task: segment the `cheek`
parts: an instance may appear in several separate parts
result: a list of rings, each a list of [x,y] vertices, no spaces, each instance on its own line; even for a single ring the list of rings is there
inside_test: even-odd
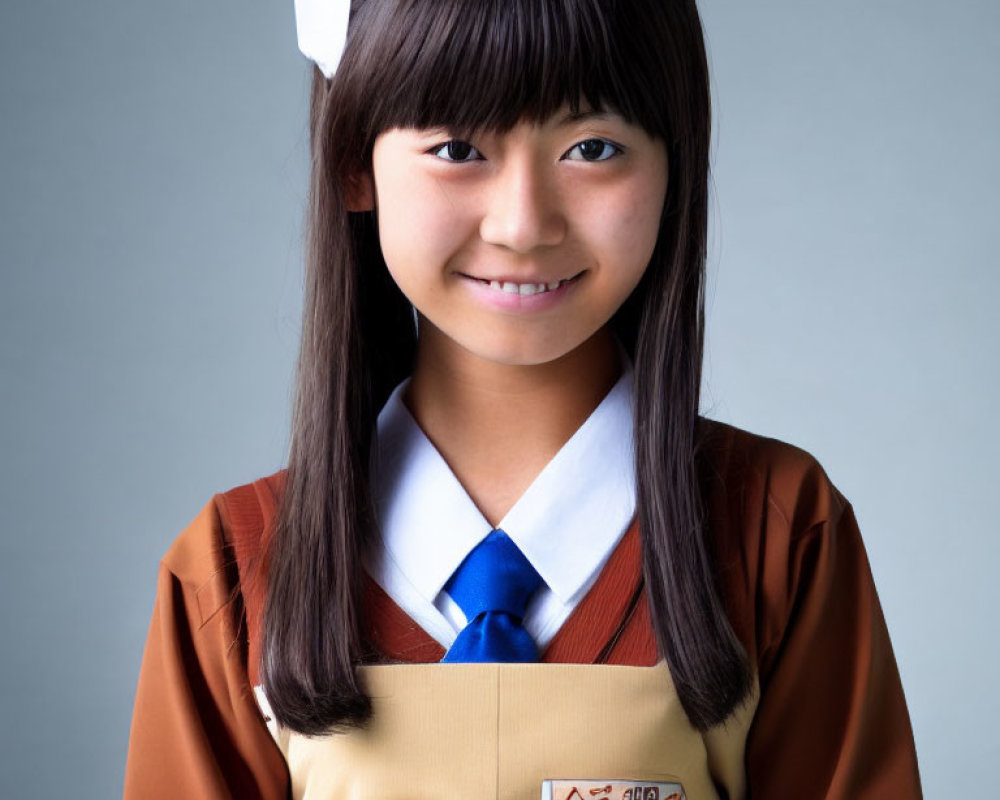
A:
[[[379,187],[378,210],[379,236],[383,254],[390,272],[397,281],[405,280],[407,275],[419,273],[428,274],[442,271],[459,249],[467,234],[467,226],[458,210],[464,207],[445,192],[437,181],[401,170],[393,178]]]
[[[604,195],[601,207],[590,217],[597,222],[592,225],[590,235],[594,248],[599,251],[601,260],[613,268],[615,274],[611,277],[627,282],[637,283],[645,269],[656,243],[664,196],[657,188],[631,184],[623,187],[609,195]]]
[[[388,176],[376,183],[376,210],[380,241],[384,255],[391,268],[392,264],[401,245],[410,236],[410,227],[419,222],[414,217],[414,210],[412,202],[414,181],[407,176],[404,170],[385,170]]]

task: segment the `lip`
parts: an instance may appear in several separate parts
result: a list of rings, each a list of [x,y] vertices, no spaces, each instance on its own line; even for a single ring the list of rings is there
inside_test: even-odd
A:
[[[502,283],[506,282],[520,284],[548,284],[560,281],[569,281],[575,279],[582,275],[582,271],[575,274],[564,277],[554,277],[514,275],[478,276],[465,273],[456,273],[462,277],[469,278],[474,280],[486,282],[496,281]]]
[[[548,280],[524,277],[514,278],[495,277],[491,278],[479,278],[461,273],[457,273],[462,282],[478,301],[495,310],[522,312],[540,312],[553,308],[574,292],[587,271],[583,271],[567,279]],[[531,295],[523,295],[505,292],[492,288],[487,281],[509,282],[522,284],[531,283],[552,283],[556,280],[567,280],[557,289]]]

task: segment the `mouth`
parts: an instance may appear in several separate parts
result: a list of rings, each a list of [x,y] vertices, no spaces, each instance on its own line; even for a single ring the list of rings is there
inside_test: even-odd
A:
[[[496,279],[482,278],[462,273],[457,274],[486,286],[495,291],[507,294],[515,294],[521,296],[531,296],[555,291],[565,285],[577,281],[585,272],[581,271],[572,277],[553,281],[519,282],[503,279]]]

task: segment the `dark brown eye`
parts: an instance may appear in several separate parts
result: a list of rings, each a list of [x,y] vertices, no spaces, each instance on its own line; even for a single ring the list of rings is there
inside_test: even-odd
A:
[[[476,160],[481,157],[477,150],[470,143],[460,140],[452,140],[435,148],[431,152],[440,158],[447,161],[462,162]]]
[[[612,157],[620,152],[620,148],[605,140],[596,138],[582,141],[569,151],[565,157],[570,159],[592,161],[602,161]]]
[[[448,143],[447,147],[448,151],[448,157],[453,160],[460,161],[466,160],[472,152],[472,147],[467,142],[459,141],[453,141]]]

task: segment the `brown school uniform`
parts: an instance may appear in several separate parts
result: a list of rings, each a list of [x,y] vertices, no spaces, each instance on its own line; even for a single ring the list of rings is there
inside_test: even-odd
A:
[[[374,721],[365,730],[311,740],[282,730],[276,745],[254,700],[264,594],[263,563],[284,471],[214,497],[172,545],[161,563],[157,597],[136,696],[125,784],[126,800],[301,797],[309,800],[458,797],[535,800],[545,778],[668,780],[683,784],[687,798],[905,799],[921,797],[913,739],[897,668],[853,512],[812,456],[795,447],[707,420],[702,480],[708,529],[732,623],[756,670],[756,692],[724,725],[700,735],[685,719],[664,662],[659,661],[640,580],[639,531],[634,523],[618,545],[597,581],[543,653],[541,665],[437,665],[444,650],[370,580],[365,608],[371,639],[387,662],[414,662],[360,668],[375,705]]]

